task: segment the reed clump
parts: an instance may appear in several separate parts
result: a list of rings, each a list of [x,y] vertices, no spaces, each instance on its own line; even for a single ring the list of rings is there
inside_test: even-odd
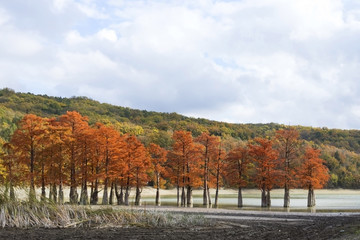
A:
[[[210,223],[204,217],[197,215],[191,215],[173,214],[164,212],[148,211],[125,209],[114,209],[110,207],[93,209],[89,207],[74,205],[61,205],[45,202],[33,202],[5,201],[0,204],[0,227],[5,227],[28,228],[32,227],[51,228],[87,227],[173,227],[202,226]]]

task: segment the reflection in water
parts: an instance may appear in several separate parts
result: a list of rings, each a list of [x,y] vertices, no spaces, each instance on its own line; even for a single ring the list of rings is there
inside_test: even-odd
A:
[[[305,193],[303,196],[299,194],[293,195],[290,201],[290,208],[283,208],[283,200],[282,196],[274,196],[272,199],[272,204],[271,208],[261,208],[260,206],[261,202],[260,197],[243,197],[244,207],[240,208],[243,210],[270,211],[297,212],[309,212],[313,213],[318,212],[324,212],[355,211],[360,212],[360,194],[349,194],[343,195],[333,193],[335,194],[316,194],[316,207],[307,208],[307,196]],[[237,209],[237,195],[231,194],[220,196],[218,206],[212,205],[202,205],[202,196],[193,196],[193,207]],[[162,199],[161,206],[176,206],[176,196],[164,196]],[[151,205],[155,205],[155,200],[151,197],[144,197],[142,200],[143,204]]]

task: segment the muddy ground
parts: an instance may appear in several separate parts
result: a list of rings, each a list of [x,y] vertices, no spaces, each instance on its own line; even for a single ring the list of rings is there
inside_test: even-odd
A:
[[[329,214],[293,213],[255,212],[246,211],[226,210],[182,209],[176,208],[157,208],[156,211],[172,211],[176,214],[200,214],[207,218],[210,224],[209,226],[195,226],[179,228],[141,228],[137,227],[125,228],[77,228],[55,229],[22,229],[8,228],[0,229],[0,239],[25,239],[29,240],[36,239],[122,239],[210,239],[271,239],[275,240],[280,239],[360,239],[360,214],[342,213]]]

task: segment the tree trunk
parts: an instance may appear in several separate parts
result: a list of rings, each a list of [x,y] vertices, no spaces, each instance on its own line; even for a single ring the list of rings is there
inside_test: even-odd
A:
[[[193,207],[193,203],[192,192],[192,188],[191,186],[187,186],[187,207]]]
[[[41,201],[45,201],[46,197],[46,193],[45,180],[45,167],[43,161],[41,164]]]
[[[53,198],[53,191],[52,186],[53,185],[49,184],[49,194],[48,199],[51,201]]]
[[[119,194],[118,188],[118,184],[116,182],[114,185],[116,200],[117,198],[117,205],[122,205],[124,204],[123,193],[123,188],[121,185],[121,189]]]
[[[218,197],[219,189],[218,184],[216,188],[215,199],[215,207],[219,206],[218,205]]]
[[[125,194],[124,203],[127,207],[129,204],[129,198],[130,190],[130,186],[126,186]]]
[[[266,191],[265,186],[264,185],[261,190],[261,207],[267,207]]]
[[[15,193],[14,188],[11,180],[10,182],[10,199],[11,201],[15,201]]]
[[[93,191],[91,195],[91,204],[96,205],[98,204],[98,192],[99,194],[98,185],[98,180],[96,179],[94,184]]]
[[[270,190],[267,190],[266,193],[266,207],[271,207],[271,203]]]
[[[208,169],[207,168],[207,152],[208,150],[206,146],[205,154],[204,169],[204,173],[203,190],[203,205],[208,205],[208,193],[207,189],[208,190],[207,173]]]
[[[179,185],[177,185],[177,206],[180,207],[180,192]]]
[[[70,191],[69,195],[70,199],[70,204],[77,204],[78,202],[78,196],[76,182],[75,160],[75,156],[74,149],[72,149],[72,153],[70,167]]]
[[[156,175],[156,187],[157,185],[156,191],[156,195],[155,204],[156,206],[160,206],[160,191],[159,193],[160,186],[159,188],[160,180],[160,175],[158,172]]]
[[[209,185],[207,189],[208,201],[208,203],[211,207],[212,204],[210,192]]]
[[[60,182],[59,187],[58,202],[59,204],[63,204],[64,202],[64,198],[63,187],[62,182]]]
[[[108,177],[105,178],[103,193],[102,205],[107,205],[108,203]]]
[[[63,184],[62,173],[62,159],[60,159],[59,166],[59,188],[58,201],[57,201],[59,204],[63,204],[64,202],[64,197],[62,185]],[[62,148],[60,145],[60,155],[62,152]],[[55,186],[55,183],[54,184]],[[55,187],[56,189],[56,186]]]
[[[284,208],[286,208],[290,207],[290,192],[289,187],[287,183],[285,183],[284,194]]]
[[[88,197],[87,184],[85,180],[84,183],[82,185],[81,189],[80,204],[83,205],[87,205],[88,203]]]
[[[315,205],[315,199],[314,190],[312,186],[309,186],[308,193],[308,200],[307,207],[314,207]]]
[[[238,208],[242,208],[243,206],[242,190],[242,189],[240,186],[238,189]]]
[[[185,186],[182,187],[181,200],[181,206],[184,207],[185,207],[186,200],[185,187]]]
[[[215,201],[215,207],[219,206],[218,205],[218,197],[219,189],[220,173],[220,167],[219,160],[217,165],[216,180],[216,186]],[[220,156],[220,151],[219,154]]]
[[[112,205],[114,201],[114,182],[111,182],[110,194],[109,199],[109,204]]]
[[[119,203],[121,204],[119,205],[124,205],[124,199],[123,186],[121,186],[119,199],[120,199]]]
[[[55,204],[57,200],[57,188],[55,183],[53,183],[51,187],[52,189],[53,194],[52,198],[53,196],[52,200]]]
[[[140,190],[140,189],[137,185],[136,189],[135,204],[136,206],[140,206],[141,204],[140,199],[141,201],[141,194],[142,190]]]
[[[35,156],[35,152],[34,148],[33,143],[31,143],[30,158],[30,184],[29,197],[29,201],[31,202],[36,200],[35,186],[34,177],[34,172]]]

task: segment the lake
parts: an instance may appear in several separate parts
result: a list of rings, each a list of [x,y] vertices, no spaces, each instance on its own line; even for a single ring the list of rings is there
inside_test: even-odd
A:
[[[243,190],[243,201],[244,207],[241,209],[248,210],[281,211],[307,211],[312,212],[316,211],[321,212],[360,211],[360,190],[348,190],[344,189],[328,190],[320,189],[322,190],[315,190],[316,203],[316,207],[312,208],[307,208],[307,191],[299,189],[291,190],[290,195],[290,209],[283,209],[283,189],[276,189],[271,192],[271,208],[261,208],[261,193],[259,190],[249,189]],[[237,192],[234,190],[226,190],[224,191],[220,191],[219,198],[219,208],[224,208],[237,209]],[[165,193],[161,197],[161,205],[166,206],[172,206],[176,205],[176,194],[170,194],[165,190],[161,190]],[[193,196],[194,207],[203,207],[202,202],[202,190],[195,190]],[[154,196],[146,195],[142,197],[142,205],[154,205]],[[215,192],[211,191],[212,203],[214,203]]]

